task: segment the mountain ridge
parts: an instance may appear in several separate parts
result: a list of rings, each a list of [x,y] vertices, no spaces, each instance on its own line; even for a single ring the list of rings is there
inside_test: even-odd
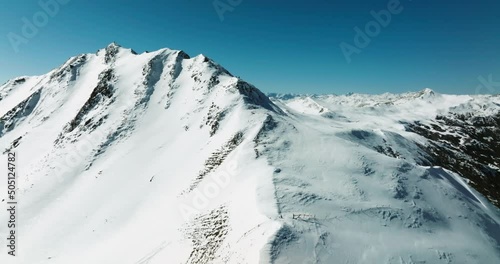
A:
[[[18,153],[20,175],[18,179],[20,240],[26,253],[18,256],[18,263],[225,263],[495,263],[500,261],[500,211],[498,207],[499,137],[499,96],[442,95],[429,90],[398,95],[292,96],[267,96],[254,86],[234,76],[217,63],[202,55],[191,57],[183,52],[167,49],[139,54],[113,43],[95,53],[78,55],[45,75],[15,78],[0,87],[0,148]],[[7,233],[5,226],[0,226],[0,233]]]

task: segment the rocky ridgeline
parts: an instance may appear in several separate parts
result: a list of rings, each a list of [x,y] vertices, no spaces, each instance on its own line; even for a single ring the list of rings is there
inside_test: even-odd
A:
[[[241,132],[238,132],[225,144],[219,149],[212,153],[210,157],[205,161],[204,168],[200,171],[198,175],[194,180],[188,190],[182,193],[188,193],[194,190],[205,177],[207,175],[215,170],[224,162],[228,155],[236,149],[244,139],[243,136],[245,135]]]

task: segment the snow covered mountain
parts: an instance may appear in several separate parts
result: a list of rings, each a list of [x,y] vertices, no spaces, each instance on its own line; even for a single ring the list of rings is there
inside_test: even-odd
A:
[[[17,257],[8,256],[5,245],[0,251],[0,263],[132,263],[136,264],[177,263],[500,263],[499,169],[500,165],[500,97],[440,95],[428,89],[415,93],[400,94],[335,96],[265,95],[252,85],[232,75],[224,68],[202,54],[191,59],[185,52],[167,49],[141,54],[112,44],[94,54],[85,54],[72,58],[59,68],[41,76],[15,78],[0,87],[0,147],[5,152],[15,152],[17,157],[18,218]],[[2,205],[7,207],[6,180],[0,182]],[[0,224],[0,237],[7,237],[7,224]],[[1,209],[0,223],[7,223],[8,214]],[[7,172],[6,162],[0,162],[2,171]]]

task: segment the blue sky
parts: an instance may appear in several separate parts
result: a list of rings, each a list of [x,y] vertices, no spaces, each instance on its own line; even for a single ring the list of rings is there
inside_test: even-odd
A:
[[[0,84],[14,76],[43,74],[65,62],[71,56],[95,51],[114,41],[139,52],[166,47],[183,50],[192,56],[202,53],[220,63],[234,74],[252,83],[265,92],[318,93],[373,93],[414,91],[429,87],[441,93],[473,94],[481,83],[480,79],[500,82],[500,2],[496,0],[462,1],[400,0],[396,8],[397,0],[310,0],[306,1],[280,0],[269,1],[255,0],[144,0],[140,1],[116,0],[41,0],[45,3],[58,2],[55,14],[45,11],[36,0],[18,0],[1,2],[0,14]],[[356,26],[365,34],[368,23],[379,23],[379,33],[373,26],[369,45],[355,46]],[[399,10],[391,15],[391,20],[385,27],[375,20],[371,12],[386,13]],[[26,19],[31,23],[38,18],[37,34],[22,34]],[[343,42],[358,50],[349,56],[349,64],[340,46]],[[480,91],[500,93],[500,83],[491,87]]]

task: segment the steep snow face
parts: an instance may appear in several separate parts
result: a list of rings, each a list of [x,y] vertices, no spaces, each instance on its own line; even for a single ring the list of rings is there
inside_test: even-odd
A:
[[[240,239],[245,232],[267,219],[255,201],[266,203],[266,199],[258,199],[256,190],[271,170],[264,161],[251,158],[253,154],[246,146],[253,146],[253,138],[268,113],[280,112],[266,96],[249,84],[234,77],[223,68],[204,56],[190,57],[183,52],[166,49],[138,55],[116,45],[111,45],[95,54],[87,54],[72,58],[62,66],[46,75],[13,80],[1,87],[0,116],[1,148],[18,154],[19,242],[25,253],[19,253],[15,263],[142,263],[185,263],[202,263],[213,259],[230,258],[258,262],[260,251],[274,231],[272,222],[267,231],[249,239]],[[198,229],[221,228],[216,238],[206,242],[198,242]],[[5,237],[7,225],[1,225],[1,235]],[[226,248],[238,241],[241,248]],[[245,247],[249,242],[254,246],[250,250]],[[2,254],[2,263],[10,259]],[[2,209],[2,223],[7,216]]]
[[[371,96],[283,96],[270,99],[253,86],[233,76],[221,66],[203,55],[190,58],[185,52],[167,49],[140,54],[113,44],[95,53],[77,56],[46,75],[13,79],[0,87],[0,147],[18,155],[18,256],[14,259],[4,252],[0,256],[1,263],[332,263],[500,263],[500,239],[499,212],[488,193],[476,191],[461,170],[445,166],[436,168],[436,157],[428,147],[432,139],[418,131],[418,125],[433,122],[434,116],[482,110],[477,115],[490,116],[498,111],[498,97],[480,97],[440,95],[430,90],[410,94]],[[0,236],[7,237],[7,225],[0,225]],[[442,151],[453,151],[436,143],[433,147]],[[2,209],[0,220],[6,223],[7,215]],[[6,191],[5,181],[0,181],[0,188]],[[4,192],[1,204],[7,206]],[[4,161],[0,169],[7,172]],[[482,164],[484,160],[472,159]]]

